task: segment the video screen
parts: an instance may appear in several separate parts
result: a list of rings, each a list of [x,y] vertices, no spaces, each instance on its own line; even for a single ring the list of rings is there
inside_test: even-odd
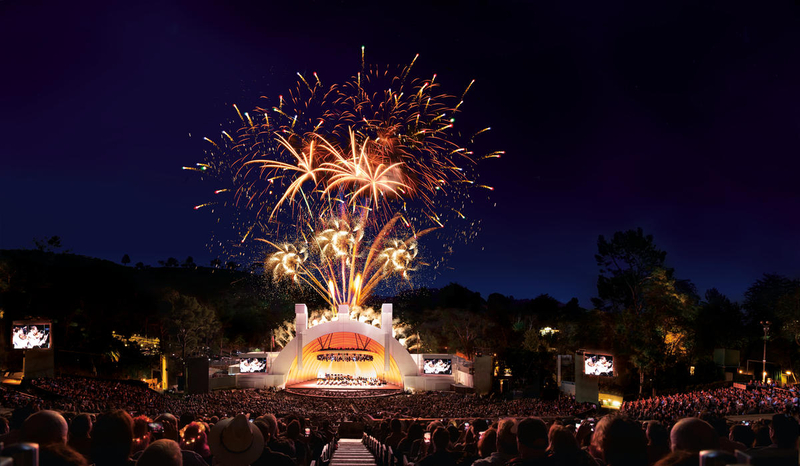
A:
[[[452,363],[451,359],[424,359],[424,363],[423,370],[424,374],[431,374],[448,375],[452,374]]]
[[[584,373],[587,375],[592,375],[610,377],[614,377],[613,357],[609,355],[597,354],[588,354],[584,354]]]
[[[247,373],[266,372],[266,358],[246,358],[240,360],[239,365],[240,373]]]
[[[13,349],[49,349],[51,346],[51,328],[49,323],[38,323],[34,324],[24,323],[15,323],[12,327],[12,341]]]

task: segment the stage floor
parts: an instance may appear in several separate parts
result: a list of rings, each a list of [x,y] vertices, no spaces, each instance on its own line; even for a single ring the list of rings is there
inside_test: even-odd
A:
[[[362,385],[345,386],[345,385],[337,386],[339,385],[317,385],[315,380],[308,381],[286,386],[287,389],[313,389],[329,391],[340,391],[363,390],[374,390],[378,391],[385,390],[401,390],[404,388],[398,385],[388,384],[380,386]]]

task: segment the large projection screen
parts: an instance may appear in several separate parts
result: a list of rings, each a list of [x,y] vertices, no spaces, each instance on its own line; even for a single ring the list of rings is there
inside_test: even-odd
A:
[[[610,377],[614,377],[614,363],[613,356],[605,354],[584,353],[584,374],[592,376]]]
[[[424,359],[423,370],[424,375],[452,375],[452,359],[441,359],[437,358],[435,359]]]
[[[266,358],[244,358],[239,361],[239,373],[262,373],[266,372]]]
[[[39,322],[25,321],[15,321],[12,325],[11,339],[13,349],[23,350],[30,349],[50,349],[52,345],[51,323],[43,321]]]

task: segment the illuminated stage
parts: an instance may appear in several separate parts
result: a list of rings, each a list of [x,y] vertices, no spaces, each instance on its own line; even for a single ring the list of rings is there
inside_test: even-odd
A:
[[[340,304],[332,320],[309,326],[308,310],[305,304],[295,304],[295,335],[278,353],[248,353],[240,356],[251,366],[254,358],[264,370],[254,372],[236,370],[234,385],[239,388],[273,388],[304,396],[335,397],[390,396],[407,391],[446,391],[459,384],[469,387],[473,386],[471,363],[449,354],[417,354],[412,356],[393,334],[392,304],[382,304],[380,322],[368,323],[351,318],[348,305]],[[331,380],[331,384],[317,384],[320,379]],[[380,380],[382,384],[375,384],[373,380]]]
[[[309,381],[297,383],[286,387],[286,392],[291,394],[305,396],[327,398],[364,398],[390,396],[403,393],[403,385],[387,384],[379,386],[364,385],[330,386],[318,385],[314,379]]]
[[[312,389],[333,391],[362,390],[401,390],[403,389],[402,385],[386,384],[378,386],[366,385],[349,385],[335,386],[317,385],[316,381],[308,381],[299,383],[285,387],[288,389]]]

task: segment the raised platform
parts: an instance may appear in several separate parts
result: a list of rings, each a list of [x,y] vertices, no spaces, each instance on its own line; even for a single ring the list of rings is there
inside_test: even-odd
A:
[[[349,385],[333,386],[317,385],[316,380],[312,380],[291,385],[287,385],[285,391],[295,395],[325,398],[362,398],[388,396],[403,393],[403,387],[398,385],[388,384],[380,386],[360,385]]]

